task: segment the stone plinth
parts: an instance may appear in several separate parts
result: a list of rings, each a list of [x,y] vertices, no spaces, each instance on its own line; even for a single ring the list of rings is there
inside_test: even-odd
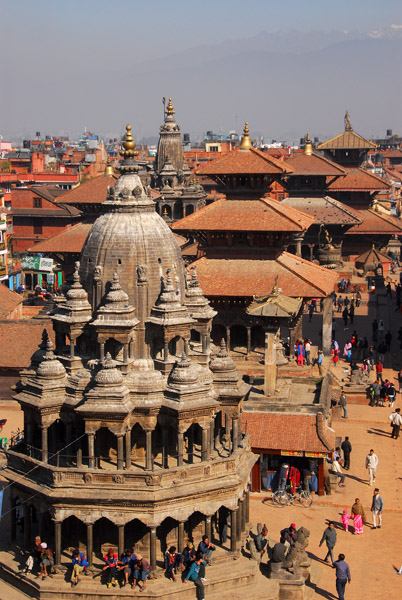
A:
[[[306,600],[306,589],[303,577],[298,579],[281,580],[279,581],[280,587],[279,600]]]

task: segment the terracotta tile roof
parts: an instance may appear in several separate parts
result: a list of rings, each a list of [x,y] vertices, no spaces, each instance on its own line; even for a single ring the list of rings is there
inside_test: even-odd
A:
[[[172,229],[180,232],[200,230],[219,231],[276,231],[297,232],[307,230],[314,221],[312,217],[301,212],[288,207],[280,202],[270,198],[262,198],[258,200],[233,200],[221,199],[178,221],[172,225]]]
[[[6,319],[7,317],[18,305],[22,303],[23,299],[20,295],[12,291],[7,287],[3,284],[0,284],[0,319]]]
[[[387,178],[392,179],[390,180],[398,181],[402,182],[402,168],[399,166],[395,166],[391,167],[383,167],[383,171]]]
[[[204,257],[193,263],[197,268],[197,277],[206,296],[211,297],[240,297],[251,298],[256,295],[261,296],[268,295],[274,286],[276,277],[278,277],[278,284],[284,295],[292,297],[325,297],[333,291],[338,277],[336,273],[286,252],[282,252],[276,259],[209,259]]]
[[[38,346],[41,342],[41,335],[44,328],[46,328],[54,344],[54,336],[51,321],[46,319],[23,319],[21,320],[6,320],[0,321],[0,369],[21,369],[29,366],[32,354],[38,349]]]
[[[52,186],[32,186],[32,191],[39,196],[47,200],[54,201],[61,196],[67,193],[67,191],[61,188],[56,185]]]
[[[388,190],[391,186],[387,181],[379,176],[367,171],[362,168],[346,168],[347,173],[345,177],[339,178],[329,185],[328,189],[336,191],[367,191],[371,192],[373,191]]]
[[[322,197],[288,197],[280,202],[288,206],[299,210],[315,218],[318,223],[331,224],[353,225],[361,222],[361,218],[358,211],[352,209],[348,206],[328,196]]]
[[[270,413],[242,412],[242,430],[251,436],[251,447],[256,449],[279,450],[286,450],[327,453],[335,447],[335,433],[328,428],[324,429],[325,437],[319,435],[318,415]]]
[[[92,204],[99,204],[104,202],[106,198],[108,186],[113,186],[118,177],[101,174],[101,175],[88,180],[63,194],[62,198],[58,198],[58,203],[69,205]]]
[[[360,216],[362,220],[362,225],[356,225],[346,232],[346,235],[357,234],[389,234],[402,235],[402,221],[394,217],[379,213],[372,209],[360,210],[356,211]]]
[[[364,138],[352,130],[347,130],[331,139],[317,146],[316,150],[324,150],[347,149],[370,149],[377,148],[376,144]]]
[[[346,174],[345,169],[333,162],[318,154],[305,155],[304,152],[300,152],[286,158],[286,163],[292,166],[294,170],[290,176],[301,175],[341,176]]]
[[[291,172],[293,169],[284,162],[254,148],[247,150],[243,150],[236,148],[232,151],[224,154],[223,156],[209,162],[203,166],[197,168],[195,172],[200,175],[246,174],[285,174]]]
[[[396,149],[388,149],[383,152],[382,153],[385,158],[400,158],[402,161],[402,150]]]
[[[36,244],[27,250],[29,252],[36,253],[40,252],[47,253],[80,253],[93,223],[91,222],[82,222],[66,229],[60,233]]]

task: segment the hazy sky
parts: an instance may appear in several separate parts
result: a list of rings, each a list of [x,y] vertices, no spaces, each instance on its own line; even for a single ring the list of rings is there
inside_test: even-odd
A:
[[[161,118],[161,96],[173,95],[180,106],[191,104],[196,114],[183,110],[184,126],[189,131],[202,132],[207,128],[230,125],[223,114],[215,114],[210,90],[206,90],[207,82],[203,79],[198,90],[195,73],[192,88],[183,93],[183,79],[187,75],[181,68],[186,58],[186,51],[199,46],[219,45],[228,40],[239,40],[239,53],[245,47],[242,41],[264,32],[293,31],[363,31],[402,24],[402,0],[248,0],[167,0],[163,1],[111,0],[0,0],[0,132],[4,137],[30,135],[36,131],[75,134],[85,127],[110,135],[119,135],[126,120],[136,121],[139,135],[157,135]],[[215,91],[220,99],[215,110],[224,113],[225,89]],[[254,127],[263,133],[265,124],[257,112]],[[244,99],[239,104],[240,119],[248,109]],[[233,75],[240,86],[247,73]],[[164,67],[163,58],[175,54],[174,60]],[[204,115],[202,99],[206,93],[208,97]],[[297,123],[291,123],[288,130],[297,130]],[[156,64],[153,72],[152,59],[163,59]]]

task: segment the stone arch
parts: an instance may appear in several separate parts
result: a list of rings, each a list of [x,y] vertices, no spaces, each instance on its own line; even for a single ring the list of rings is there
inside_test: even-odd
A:
[[[136,518],[125,524],[124,536],[125,538],[125,546],[128,548],[133,548],[135,553],[147,554],[149,551],[149,540],[148,529],[146,525],[141,521]]]
[[[95,456],[98,462],[98,468],[110,468],[110,466],[117,467],[117,438],[115,434],[106,427],[102,426],[96,431],[94,443],[95,443]]]
[[[113,337],[110,337],[105,343],[104,354],[110,353],[113,360],[123,360],[124,345]]]
[[[87,532],[85,524],[79,518],[74,515],[71,515],[62,522],[62,532],[61,536],[62,546],[61,550],[63,550],[72,547],[79,549],[81,549],[85,546],[86,548],[87,538]]]
[[[112,521],[105,517],[102,517],[94,523],[93,530],[93,534],[94,550],[97,555],[103,557],[104,552],[106,552],[108,547],[118,548],[118,530],[116,525]]]
[[[247,330],[245,326],[239,324],[235,324],[230,327],[230,350],[242,351],[247,352]]]
[[[136,423],[131,430],[131,459],[132,465],[143,468],[145,467],[146,455],[146,434],[144,430],[139,423]]]
[[[199,423],[192,423],[185,432],[184,437],[185,443],[184,462],[187,462],[188,464],[192,464],[196,462],[201,462],[202,431],[202,429]]]
[[[193,541],[194,544],[198,545],[199,541],[200,541],[205,530],[204,524],[205,516],[201,512],[197,511],[192,513],[186,523],[185,528],[188,534],[188,538]]]
[[[186,205],[185,216],[187,216],[193,213],[194,211],[194,205],[190,204]]]
[[[179,200],[175,202],[173,212],[174,219],[179,219],[183,218],[183,207],[180,201],[181,200]]]
[[[169,351],[169,355],[173,357],[180,358],[184,350],[184,340],[183,338],[179,336],[175,336],[174,338],[170,340],[168,345]]]
[[[199,331],[195,329],[191,329],[190,334],[190,340],[191,342],[200,343],[201,339],[201,335]]]
[[[212,341],[215,346],[219,346],[220,343],[222,339],[227,339],[226,330],[225,326],[219,323],[214,323],[212,327],[211,334]]]
[[[177,547],[178,531],[178,522],[174,519],[170,517],[166,517],[162,522],[156,529],[156,536],[159,543],[159,548],[160,558],[163,560],[166,549],[172,545]],[[180,552],[184,549],[176,549]]]
[[[259,349],[264,349],[265,345],[265,333],[263,327],[260,325],[256,325],[251,328],[251,346],[252,350]]]

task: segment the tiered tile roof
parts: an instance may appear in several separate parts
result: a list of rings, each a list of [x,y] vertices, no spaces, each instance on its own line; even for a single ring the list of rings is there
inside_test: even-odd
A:
[[[275,175],[286,174],[292,172],[292,168],[285,162],[277,159],[267,153],[262,152],[254,148],[248,150],[244,150],[236,147],[233,151],[226,153],[221,157],[209,162],[203,166],[199,167],[195,172],[200,175],[241,175],[264,174]]]
[[[328,188],[329,192],[332,190],[335,191],[364,191],[371,192],[385,190],[389,190],[391,186],[386,180],[360,167],[358,168],[345,168],[347,176],[339,178],[330,184]]]

